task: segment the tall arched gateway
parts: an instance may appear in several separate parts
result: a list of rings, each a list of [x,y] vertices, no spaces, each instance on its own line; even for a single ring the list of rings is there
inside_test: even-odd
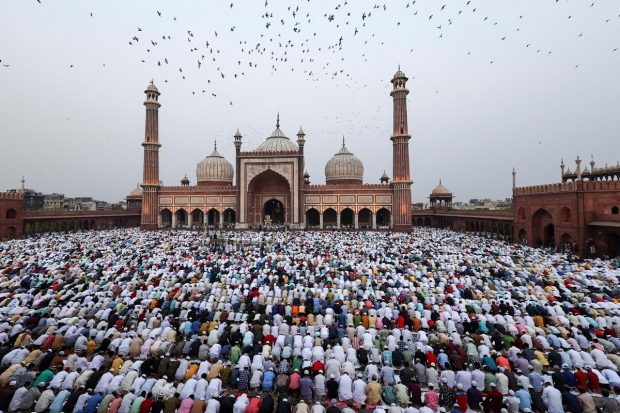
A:
[[[532,218],[532,239],[536,245],[547,247],[550,246],[554,246],[555,242],[555,229],[553,217],[547,210],[541,208],[535,212]]]
[[[248,224],[263,224],[267,223],[280,224],[291,224],[291,191],[289,181],[278,173],[269,169],[254,177],[250,182],[248,186],[247,199],[247,220]]]

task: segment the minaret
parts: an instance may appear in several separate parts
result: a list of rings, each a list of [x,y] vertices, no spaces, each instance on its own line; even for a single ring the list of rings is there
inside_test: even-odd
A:
[[[307,224],[305,221],[306,217],[305,210],[305,197],[303,189],[304,187],[304,182],[305,160],[304,155],[305,137],[305,133],[300,125],[299,130],[297,134],[297,142],[299,149],[297,174],[298,178],[298,186],[299,190],[298,205],[299,206],[298,211],[299,220],[302,224],[304,229]]]
[[[235,173],[234,171],[235,178],[236,200],[235,207],[236,205],[236,218],[238,223],[241,216],[240,202],[241,196],[241,178],[240,180],[241,172],[241,156],[242,136],[238,128],[234,136],[235,156]]]
[[[563,163],[563,158],[561,158],[561,162],[560,166],[561,170],[561,182],[564,182],[565,166],[564,161]]]
[[[513,191],[516,187],[516,171],[514,166],[513,165],[512,174],[512,185]]]
[[[22,176],[21,181],[21,193],[24,193],[25,191],[25,178],[26,177]]]
[[[408,79],[399,68],[391,81],[393,88],[390,94],[393,98],[393,132],[391,138],[393,145],[393,176],[392,180],[393,194],[393,223],[392,227],[394,231],[410,231],[412,228],[411,205],[411,186],[412,182],[410,176],[409,153],[408,143],[411,137],[408,132],[407,111],[407,96],[409,92],[406,87],[406,83]]]
[[[576,179],[577,181],[581,181],[582,179],[581,160],[578,155],[577,158],[575,162],[576,164],[576,169],[575,171],[576,175]]]
[[[143,144],[144,150],[143,179],[142,187],[143,191],[142,208],[141,228],[147,230],[153,230],[158,228],[158,193],[160,185],[159,174],[159,148],[160,148],[158,128],[158,111],[161,105],[158,100],[160,94],[156,86],[151,81],[144,93],[146,94],[146,99],[143,104],[146,108],[145,129],[145,135]]]

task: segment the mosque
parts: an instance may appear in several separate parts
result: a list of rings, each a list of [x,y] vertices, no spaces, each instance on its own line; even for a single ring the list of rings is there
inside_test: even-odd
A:
[[[316,228],[389,229],[396,231],[408,231],[412,230],[411,209],[411,183],[409,161],[409,135],[407,121],[407,76],[400,69],[393,75],[391,95],[393,102],[393,132],[391,137],[393,152],[392,180],[384,173],[377,184],[364,183],[364,165],[347,147],[343,138],[342,145],[325,166],[325,185],[312,185],[305,169],[305,132],[300,128],[294,141],[282,130],[278,116],[274,131],[255,149],[242,150],[243,137],[239,130],[234,134],[235,156],[234,165],[222,156],[216,148],[196,166],[196,185],[190,185],[190,180],[186,175],[178,186],[162,186],[159,175],[159,152],[161,145],[159,137],[158,118],[160,92],[152,82],[145,90],[146,123],[145,127],[143,183],[127,198],[130,207],[141,209],[141,228],[149,230],[164,228],[190,228],[196,226],[234,227],[240,229],[262,226],[286,226],[292,229]]]
[[[0,193],[0,239],[42,233],[140,226],[144,230],[207,227],[244,229],[262,227],[301,229],[357,229],[411,231],[414,227],[431,226],[497,237],[532,246],[568,249],[587,256],[620,256],[620,163],[614,166],[597,166],[593,160],[582,169],[582,161],[578,156],[573,170],[561,162],[561,182],[543,185],[517,187],[515,169],[512,175],[512,208],[501,210],[461,210],[452,207],[453,194],[442,182],[429,195],[430,208],[412,210],[407,111],[407,76],[399,69],[392,78],[393,130],[391,137],[393,152],[392,179],[385,172],[377,184],[364,183],[364,165],[347,147],[344,142],[325,166],[325,184],[311,184],[305,168],[305,133],[300,127],[294,142],[281,128],[278,115],[274,131],[256,148],[242,150],[243,137],[239,130],[234,134],[235,156],[234,165],[217,151],[217,147],[197,165],[195,186],[186,175],[177,186],[162,185],[159,175],[159,151],[161,147],[158,124],[160,92],[152,82],[145,90],[146,125],[143,144],[144,156],[142,183],[127,196],[127,209],[103,211],[33,211],[24,209],[23,193]]]

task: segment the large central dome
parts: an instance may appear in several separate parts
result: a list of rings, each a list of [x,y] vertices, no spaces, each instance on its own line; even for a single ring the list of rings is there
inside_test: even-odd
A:
[[[350,183],[359,184],[363,183],[363,176],[364,168],[362,162],[346,148],[343,137],[343,145],[339,152],[334,155],[327,163],[325,167],[326,184],[346,184]]]
[[[268,138],[256,148],[256,151],[263,152],[296,152],[299,150],[297,145],[288,138],[280,128],[279,115],[278,116],[276,126],[276,128]]]

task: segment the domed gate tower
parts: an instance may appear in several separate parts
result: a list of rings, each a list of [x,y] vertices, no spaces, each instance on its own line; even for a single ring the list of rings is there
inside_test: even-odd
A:
[[[269,137],[254,150],[246,152],[241,151],[241,135],[237,132],[235,139],[237,166],[237,184],[239,204],[239,218],[237,228],[248,228],[253,226],[269,224],[284,225],[297,229],[304,228],[303,212],[303,178],[305,134],[301,128],[297,136],[297,144],[290,140],[280,128],[280,120],[278,115],[275,129]]]

